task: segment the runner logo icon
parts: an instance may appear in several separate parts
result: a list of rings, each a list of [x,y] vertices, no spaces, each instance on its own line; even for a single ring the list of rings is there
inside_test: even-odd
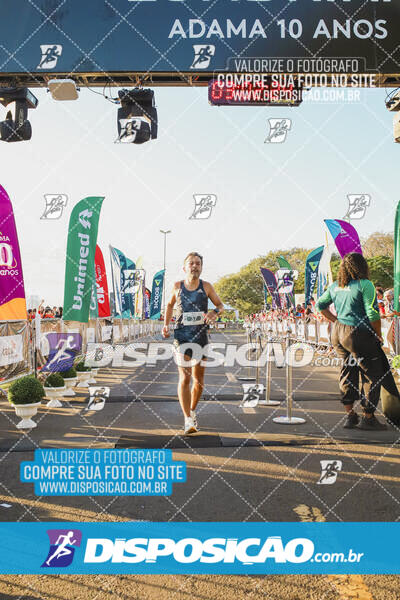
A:
[[[327,485],[334,484],[336,481],[338,473],[342,470],[342,461],[338,460],[320,460],[321,468],[321,473],[319,481],[316,483],[323,485]]]
[[[211,59],[215,53],[215,46],[210,44],[206,45],[193,45],[194,54],[194,58],[192,64],[190,68],[193,69],[206,69],[209,67]]]
[[[68,196],[64,194],[45,194],[44,196],[46,205],[43,213],[40,219],[49,220],[55,220],[59,219],[62,215],[64,207],[67,205]]]
[[[41,53],[41,59],[37,69],[54,69],[57,63],[58,59],[62,53],[62,45],[50,44],[52,45],[40,45]]]
[[[370,206],[371,196],[368,194],[348,194],[347,196],[349,203],[348,211],[344,217],[344,220],[350,221],[352,219],[361,219],[365,216],[366,208]]]
[[[46,531],[49,537],[50,545],[48,554],[44,562],[40,567],[45,567],[56,568],[69,566],[72,562],[74,557],[75,548],[81,546],[82,536],[82,532],[79,530],[73,530],[54,529]]]
[[[212,208],[216,206],[217,196],[214,194],[194,194],[193,197],[195,202],[195,206],[193,212],[189,218],[190,219],[200,220],[201,219],[207,219],[211,216]]]
[[[265,143],[282,143],[286,140],[287,134],[291,127],[292,122],[291,119],[283,118],[284,119],[273,118],[268,119],[270,129],[269,133],[264,142]]]

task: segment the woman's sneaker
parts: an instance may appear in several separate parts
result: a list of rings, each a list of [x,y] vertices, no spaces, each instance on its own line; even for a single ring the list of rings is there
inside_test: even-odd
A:
[[[364,416],[361,419],[359,425],[358,423],[358,428],[364,430],[372,430],[376,431],[381,430],[385,430],[387,429],[387,425],[382,423],[376,419],[375,415],[371,415],[373,416],[368,418]]]
[[[198,432],[197,431],[197,429],[195,425],[192,417],[191,416],[189,417],[185,417],[184,426],[184,435],[187,435]]]
[[[350,412],[347,416],[346,420],[343,426],[345,428],[356,428],[356,427],[359,422],[359,416],[354,412]]]

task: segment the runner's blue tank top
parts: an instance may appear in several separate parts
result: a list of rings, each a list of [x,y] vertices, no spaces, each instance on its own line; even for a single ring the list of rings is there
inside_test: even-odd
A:
[[[207,335],[208,325],[204,324],[196,325],[183,324],[183,317],[184,313],[208,313],[208,298],[203,286],[203,282],[200,278],[198,287],[192,291],[188,290],[184,285],[184,281],[181,281],[177,296],[176,322],[174,332],[174,338],[181,342],[197,342],[202,343]],[[196,317],[190,315],[186,318],[194,322]]]

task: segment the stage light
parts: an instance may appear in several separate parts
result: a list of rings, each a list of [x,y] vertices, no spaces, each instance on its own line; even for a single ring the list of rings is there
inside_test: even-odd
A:
[[[78,94],[79,88],[77,88],[75,82],[71,79],[53,79],[48,82],[48,89],[50,92],[53,99],[59,101],[67,101],[74,100],[78,99]]]
[[[122,106],[118,110],[117,118],[118,138],[117,142],[124,143],[131,143],[140,144],[150,140],[157,138],[158,123],[153,91],[149,89],[136,89],[130,90],[124,89],[117,92]]]
[[[31,139],[32,133],[31,123],[27,120],[28,110],[36,108],[38,104],[38,99],[26,88],[14,88],[0,88],[0,102],[3,106],[7,107],[10,103],[15,102],[15,116],[13,120],[11,111],[7,112],[5,121],[0,122],[0,140],[8,142],[25,141]]]

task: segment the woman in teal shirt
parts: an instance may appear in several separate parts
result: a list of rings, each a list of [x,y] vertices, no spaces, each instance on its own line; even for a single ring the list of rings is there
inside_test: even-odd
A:
[[[316,307],[333,325],[331,339],[338,357],[342,359],[340,375],[340,387],[342,398],[347,414],[347,418],[344,427],[371,430],[386,430],[386,425],[378,421],[374,415],[379,401],[381,385],[391,394],[399,396],[388,361],[381,347],[381,323],[375,288],[369,279],[368,264],[360,253],[349,253],[343,257],[336,282],[332,284],[318,300]],[[364,413],[361,420],[352,407],[360,399],[359,384],[359,373],[361,374],[362,384],[361,403]],[[337,315],[333,314],[328,308],[333,302]]]

